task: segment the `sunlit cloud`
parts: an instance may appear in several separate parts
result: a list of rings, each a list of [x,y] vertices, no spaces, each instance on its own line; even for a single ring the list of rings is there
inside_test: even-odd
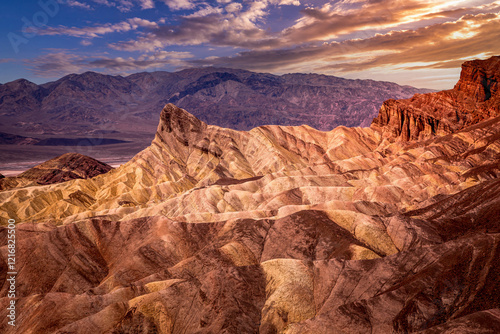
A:
[[[370,71],[383,68],[389,71],[429,68],[457,68],[467,59],[476,57],[483,58],[500,53],[500,22],[500,14],[484,14],[472,15],[468,14],[454,22],[447,22],[413,30],[393,31],[363,39],[357,39],[326,43],[318,46],[309,46],[270,50],[243,51],[232,57],[220,57],[190,61],[194,66],[205,65],[224,66],[237,68],[244,67],[254,70],[278,73],[284,73],[298,69],[320,73],[343,75],[354,72]],[[474,38],[469,38],[466,34],[470,34]]]
[[[89,4],[74,0],[69,0],[65,1],[65,4],[71,7],[76,7],[82,9],[92,9],[92,8]]]

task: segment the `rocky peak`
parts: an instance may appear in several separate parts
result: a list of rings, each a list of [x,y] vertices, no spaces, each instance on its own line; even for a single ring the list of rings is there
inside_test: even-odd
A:
[[[203,135],[204,132],[208,125],[183,109],[178,107],[173,104],[169,103],[163,109],[160,115],[160,119],[155,140],[165,143],[169,143],[172,144],[172,139],[180,143],[185,146],[198,142]]]
[[[477,101],[482,102],[489,100],[493,96],[497,95],[499,90],[500,72],[500,56],[495,56],[485,60],[478,60],[468,61],[463,64],[460,79],[455,86],[454,90],[466,93]]]
[[[47,161],[32,168],[19,175],[18,177],[24,178],[35,181],[40,184],[49,184],[56,183],[78,178],[87,179],[108,172],[113,168],[109,165],[87,156],[77,153],[67,153]]]
[[[463,128],[477,123],[490,117],[500,115],[500,94],[499,90],[500,68],[500,55],[484,60],[478,60],[468,61],[463,64],[460,79],[453,89],[439,92],[415,95],[409,99],[395,100],[391,99],[384,102],[379,111],[379,115],[372,121],[372,127],[383,132],[385,137],[406,141],[413,140],[420,140],[457,131]]]
[[[178,107],[173,104],[169,103],[163,109],[160,115],[160,122],[158,128],[158,132],[176,132],[180,133],[199,132],[203,131],[207,125],[203,122],[194,116],[183,109]]]
[[[107,172],[114,168],[107,164],[87,156],[77,153],[66,153],[44,162],[20,174],[16,177],[3,177],[0,173],[0,191],[16,188],[38,185],[45,185],[59,183],[75,179],[88,179]]]

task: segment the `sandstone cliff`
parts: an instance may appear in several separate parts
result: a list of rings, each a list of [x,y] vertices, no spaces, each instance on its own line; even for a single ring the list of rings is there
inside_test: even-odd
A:
[[[484,60],[468,61],[463,64],[460,79],[453,89],[439,92],[424,94],[417,94],[410,99],[398,100],[391,99],[384,102],[377,117],[372,121],[372,127],[382,130],[386,136],[393,139],[398,138],[404,141],[424,139],[437,135],[451,133],[491,117],[500,115],[500,93],[499,89],[500,69],[500,55]]]

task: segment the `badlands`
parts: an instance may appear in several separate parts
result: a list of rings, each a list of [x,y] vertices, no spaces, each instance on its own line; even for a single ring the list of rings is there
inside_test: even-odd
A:
[[[60,177],[37,174],[31,179],[2,178],[1,183],[10,185],[0,192],[0,283],[0,333],[411,333],[500,333],[500,148],[500,56],[486,60],[465,62],[460,80],[452,90],[418,95],[406,100],[386,100],[370,128],[338,127],[326,133],[307,126],[261,126],[245,132],[209,125],[170,103],[161,110],[159,125],[151,145],[119,168],[111,169],[91,158],[68,155],[65,160],[85,159],[86,163],[77,173],[62,167],[48,169],[67,173]],[[8,326],[7,219],[16,220],[16,327]]]

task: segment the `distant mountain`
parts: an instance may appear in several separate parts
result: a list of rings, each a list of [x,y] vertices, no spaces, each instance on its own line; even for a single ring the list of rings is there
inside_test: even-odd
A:
[[[430,91],[392,83],[369,80],[352,80],[317,74],[288,74],[280,76],[233,69],[208,67],[188,69],[173,73],[166,72],[138,73],[126,77],[105,75],[92,72],[68,75],[56,81],[40,85],[21,79],[0,85],[0,131],[22,135],[28,134],[59,135],[79,135],[98,130],[150,133],[157,127],[157,112],[167,103],[173,103],[192,112],[195,116],[209,124],[241,130],[248,130],[254,127],[267,124],[290,125],[306,124],[321,130],[330,130],[339,125],[352,126],[368,126],[382,103],[389,98],[399,99]]]
[[[41,140],[40,139],[28,137],[20,136],[2,132],[0,132],[0,145],[33,145],[39,142]]]

